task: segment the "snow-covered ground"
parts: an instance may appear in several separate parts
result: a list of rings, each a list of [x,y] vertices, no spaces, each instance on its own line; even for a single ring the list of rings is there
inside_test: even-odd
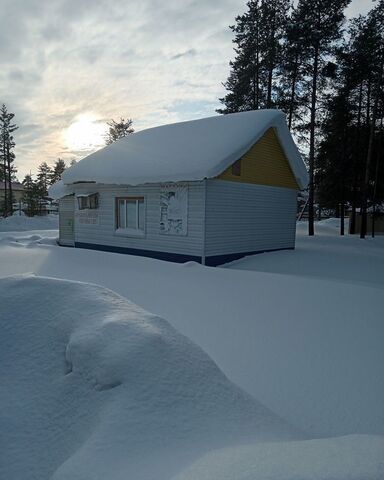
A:
[[[226,448],[210,452],[198,460],[173,480],[335,480],[354,480],[381,479],[384,472],[383,463],[384,437],[364,436],[360,435],[317,440],[262,443]]]
[[[361,240],[358,235],[347,235],[343,237],[339,235],[339,220],[333,218],[316,223],[316,237],[307,237],[307,222],[299,222],[297,226],[297,243],[295,251],[283,251],[272,254],[257,255],[252,257],[248,257],[235,263],[233,267],[247,270],[308,277],[345,282],[356,284],[374,285],[384,289],[384,235],[377,236],[373,239],[368,235],[365,240]]]
[[[17,236],[16,232],[32,231],[36,234],[44,236],[52,236],[52,230],[56,236],[57,235],[58,223],[59,219],[58,215],[52,214],[41,216],[29,217],[22,213],[21,216],[17,211],[12,216],[5,218],[0,217],[0,239],[5,236],[4,232],[11,232]]]
[[[215,424],[205,445],[217,450],[196,452],[191,446],[192,455],[178,466],[168,457],[179,434],[162,436],[163,453],[149,442],[149,451],[165,459],[170,467],[163,476],[138,476],[133,478],[170,478],[171,470],[180,479],[240,480],[251,479],[379,479],[383,478],[384,445],[382,438],[371,434],[384,434],[384,325],[382,312],[384,280],[384,237],[362,239],[337,236],[335,221],[330,219],[317,226],[318,236],[309,239],[304,233],[305,225],[298,225],[297,250],[248,257],[223,268],[210,268],[192,263],[181,265],[125,255],[58,247],[54,243],[54,233],[47,239],[35,232],[24,232],[22,239],[9,235],[0,242],[0,276],[29,272],[47,276],[95,283],[111,289],[144,308],[168,320],[170,324],[205,350],[227,377],[302,432],[302,438],[288,444],[279,437],[287,432],[277,427],[273,444],[253,444],[265,437],[254,430],[254,438],[234,440],[228,445],[216,445],[216,439],[222,435]],[[109,427],[99,427],[108,416],[120,416],[119,404],[132,405],[133,399],[117,392],[128,391],[129,377],[135,372],[127,365],[140,359],[141,348],[137,348],[124,356],[101,353],[101,358],[111,359],[108,376],[116,369],[123,377],[122,386],[108,390],[95,390],[89,398],[78,385],[79,402],[89,405],[99,420],[86,416],[79,422],[86,427],[73,431],[77,419],[71,416],[68,425],[59,412],[61,378],[48,377],[60,390],[47,394],[57,399],[51,414],[76,441],[59,434],[57,464],[69,457],[64,470],[80,464],[105,448],[97,436],[107,428],[108,447],[133,442],[129,431],[138,438],[141,455],[126,456],[129,465],[139,462],[148,440],[138,427],[119,428],[117,419]],[[58,283],[52,289],[47,279],[45,288],[35,287],[40,292],[38,313],[45,312],[45,303],[56,325],[67,325],[59,343],[63,343],[83,328],[75,313],[94,317],[95,336],[99,339],[106,318],[96,312],[103,301],[114,304],[109,292],[92,296],[88,295],[86,286]],[[7,280],[1,298],[9,296],[14,309],[20,304],[29,320],[28,332],[33,331],[32,309],[24,285],[41,281],[29,279]],[[182,374],[167,378],[166,385],[182,393],[188,375],[184,369]],[[110,450],[99,460],[110,465],[113,457],[119,471],[121,448],[117,448],[116,459]],[[121,478],[101,473],[91,477],[79,468],[80,476],[58,476],[54,478]],[[202,360],[196,354],[188,363],[193,380]],[[181,430],[179,420],[168,413],[163,413],[177,433]],[[79,357],[79,368],[94,369],[85,353]],[[365,435],[306,441],[306,438],[338,436],[357,433]],[[51,367],[39,362],[35,373],[38,378]],[[148,383],[147,397],[149,410],[152,406],[153,381]],[[74,405],[73,401],[62,398],[61,407],[68,413]],[[20,392],[18,407],[34,409]],[[76,290],[86,296],[87,308],[80,308]],[[39,357],[39,348],[31,349],[27,362]],[[202,394],[195,398],[196,408],[205,412],[204,401],[199,405]],[[28,440],[33,431],[33,425],[19,434]],[[114,402],[99,400],[110,395],[120,397]],[[54,441],[57,431],[47,434],[47,443]],[[171,410],[183,404],[180,398],[174,399]],[[185,434],[193,428],[184,417]],[[155,348],[152,359],[155,372],[157,354]],[[215,401],[220,409],[220,395],[214,394]],[[237,425],[241,425],[242,413],[239,408]],[[37,398],[43,403],[46,397],[40,392]],[[121,373],[123,362],[129,371]],[[101,404],[93,404],[93,394]],[[183,469],[188,462],[194,462],[188,469]],[[15,474],[3,478],[21,478]],[[120,305],[127,313],[130,307]],[[147,422],[143,431],[151,428]]]
[[[0,296],[2,300],[2,328],[0,356],[1,372],[0,415],[1,447],[0,478],[5,479],[133,479],[137,480],[166,479],[212,448],[253,442],[303,438],[294,429],[228,380],[202,350],[176,331],[168,322],[146,312],[110,291],[94,285],[29,276],[0,279]]]

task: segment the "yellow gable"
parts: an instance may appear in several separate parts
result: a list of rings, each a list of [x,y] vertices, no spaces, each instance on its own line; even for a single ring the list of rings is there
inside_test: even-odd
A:
[[[217,178],[224,180],[235,181],[243,183],[251,183],[272,186],[284,187],[298,190],[300,189],[293,174],[287,158],[282,148],[273,128],[269,128],[266,132],[258,141],[243,157],[228,168],[221,174]]]

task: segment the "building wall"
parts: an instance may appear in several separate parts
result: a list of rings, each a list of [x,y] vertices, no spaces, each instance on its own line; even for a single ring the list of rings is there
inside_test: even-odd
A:
[[[241,175],[233,175],[232,170],[232,166],[227,169],[218,177],[219,179],[242,183],[247,183],[263,185],[283,187],[299,190],[299,188],[286,156],[281,146],[274,129],[270,128],[263,136],[240,160],[241,166]]]
[[[206,262],[209,266],[227,262],[248,254],[279,249],[294,248],[297,204],[296,198],[298,186],[294,176],[274,130],[270,128],[264,135],[242,158],[240,175],[234,175],[231,166],[216,179],[188,183],[188,235],[165,235],[160,233],[160,184],[151,184],[132,187],[124,186],[81,184],[75,186],[75,194],[99,192],[99,207],[96,212],[97,222],[85,222],[78,220],[81,214],[75,201],[75,245],[79,247],[91,248],[156,257],[168,260],[181,261],[193,260]],[[144,237],[123,236],[116,231],[116,197],[143,196],[145,200],[145,220],[146,228]]]
[[[89,185],[75,185],[75,194],[99,192],[99,209],[88,211],[93,213],[97,211],[98,224],[84,224],[79,221],[79,213],[77,201],[75,207],[75,240],[76,246],[82,246],[90,248],[97,248],[105,246],[114,247],[109,250],[143,255],[147,253],[149,257],[151,252],[161,252],[201,258],[202,254],[203,243],[204,203],[204,182],[199,182],[188,183],[188,228],[186,236],[172,235],[165,235],[160,233],[159,225],[160,215],[160,184],[151,184],[132,187]],[[116,233],[116,197],[125,197],[128,196],[143,196],[145,200],[145,237],[123,236]],[[169,260],[183,261],[182,257],[170,257]],[[168,259],[167,255],[162,256],[156,255],[160,258]]]
[[[297,203],[296,198],[297,194],[296,190],[285,188],[241,183],[214,179],[207,181],[206,210],[205,253],[207,260],[207,264],[215,264],[217,260],[208,257],[225,256],[229,258],[217,259],[221,263],[231,260],[230,254],[258,252],[279,249],[294,248],[295,244],[296,213]],[[237,255],[233,255],[234,260]]]
[[[23,197],[24,192],[22,190],[14,189],[16,190],[12,190],[13,203],[15,203],[21,201]],[[5,194],[3,189],[1,189],[0,192],[0,202],[4,202]],[[9,195],[9,190],[7,190],[7,195]]]
[[[74,212],[75,200],[73,195],[69,195],[71,196],[66,196],[60,199],[59,204],[59,241],[60,245],[67,246],[74,246]]]
[[[374,228],[375,235],[376,234],[380,235],[384,234],[384,214],[380,214],[375,217]],[[373,223],[372,214],[368,212],[367,217],[367,234],[371,234],[372,232]],[[355,230],[356,234],[360,234],[362,219],[361,215],[357,213],[356,218]]]

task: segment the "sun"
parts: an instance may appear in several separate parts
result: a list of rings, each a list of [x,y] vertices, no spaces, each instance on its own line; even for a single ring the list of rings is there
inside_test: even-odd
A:
[[[105,144],[104,137],[107,130],[105,123],[98,121],[97,116],[92,114],[87,113],[77,116],[73,122],[64,132],[64,139],[66,144],[71,150],[82,151],[92,150]]]

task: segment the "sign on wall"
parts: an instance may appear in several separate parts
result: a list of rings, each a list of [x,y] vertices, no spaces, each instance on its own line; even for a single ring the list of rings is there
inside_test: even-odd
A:
[[[187,235],[188,207],[188,185],[184,184],[165,184],[161,186],[160,193],[160,233],[168,235]]]
[[[75,215],[76,219],[79,224],[88,225],[99,225],[99,214],[97,210],[79,210],[81,211],[77,211]]]

